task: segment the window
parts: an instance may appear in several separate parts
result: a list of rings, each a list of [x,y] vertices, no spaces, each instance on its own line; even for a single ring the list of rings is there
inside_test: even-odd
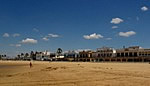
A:
[[[128,57],[128,53],[125,53],[125,57]]]
[[[121,53],[121,57],[124,57],[124,53]]]
[[[98,57],[100,57],[100,54],[98,54]]]
[[[112,56],[112,54],[109,55]]]
[[[117,53],[117,57],[120,57],[120,53]]]
[[[132,57],[133,56],[131,51],[129,54],[129,57]]]
[[[137,52],[134,52],[134,57],[137,57]]]

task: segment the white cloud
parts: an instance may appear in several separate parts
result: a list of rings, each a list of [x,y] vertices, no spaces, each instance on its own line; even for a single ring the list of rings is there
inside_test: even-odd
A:
[[[61,37],[59,35],[55,34],[49,34],[41,39],[45,40],[43,41],[48,41],[50,37],[51,38],[56,38]]]
[[[11,36],[7,33],[4,33],[3,36],[4,37],[8,37]]]
[[[113,18],[110,23],[114,24],[118,24],[124,21],[123,19],[119,18]]]
[[[23,40],[22,39],[21,43],[28,44],[36,44],[38,41],[34,39],[30,38],[27,38]]]
[[[128,37],[136,34],[137,33],[133,31],[130,31],[126,32],[119,32],[119,36],[126,37]]]
[[[46,41],[50,40],[46,37],[41,38],[45,41]]]
[[[21,44],[11,44],[8,46],[17,47],[21,47]]]
[[[38,32],[40,31],[36,28],[33,28],[33,31]]]
[[[112,29],[116,29],[120,27],[117,26],[112,26]]]
[[[106,40],[112,40],[112,38],[106,38]]]
[[[48,34],[48,37],[52,37],[55,38],[60,36],[56,34],[55,34]]]
[[[12,35],[14,36],[12,37],[19,37],[21,35],[17,33],[16,33]]]
[[[143,11],[147,11],[148,9],[148,7],[144,6],[140,9]]]
[[[102,38],[104,37],[100,34],[92,33],[94,34],[88,35],[84,35],[83,38],[88,39],[97,39]]]

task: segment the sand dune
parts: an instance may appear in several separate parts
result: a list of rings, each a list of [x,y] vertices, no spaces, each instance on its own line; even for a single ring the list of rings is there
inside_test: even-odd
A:
[[[32,62],[34,67],[30,68],[29,66],[29,62],[25,61],[0,61],[0,86],[49,86],[150,86],[150,64],[146,63],[102,63],[74,62],[38,62],[36,61]]]

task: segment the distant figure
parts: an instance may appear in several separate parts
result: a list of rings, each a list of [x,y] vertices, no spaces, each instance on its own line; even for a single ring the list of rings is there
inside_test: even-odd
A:
[[[30,69],[32,67],[32,63],[30,61]]]

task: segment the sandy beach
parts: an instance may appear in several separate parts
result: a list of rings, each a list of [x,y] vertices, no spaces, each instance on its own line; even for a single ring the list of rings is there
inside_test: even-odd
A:
[[[33,66],[31,69],[29,65],[30,62],[26,61],[0,61],[0,86],[150,86],[150,64],[146,63],[104,63],[76,62],[44,62],[32,61]]]

